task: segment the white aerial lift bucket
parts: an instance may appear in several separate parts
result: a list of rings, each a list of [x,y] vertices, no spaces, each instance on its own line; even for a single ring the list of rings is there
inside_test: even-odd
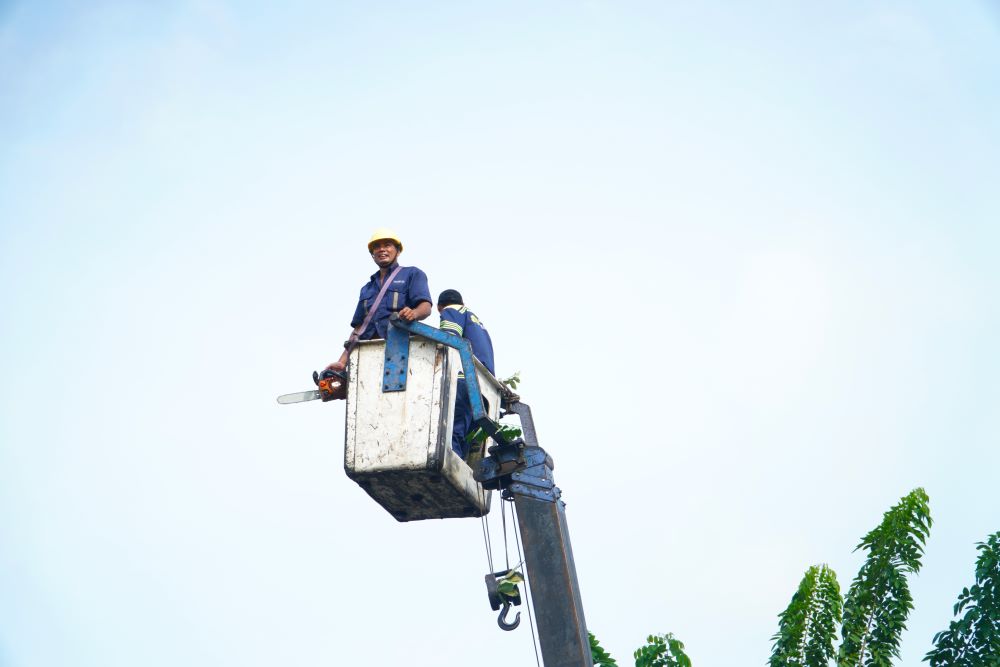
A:
[[[363,341],[350,354],[350,377],[348,385],[345,449],[345,472],[398,521],[482,516],[489,512],[490,496],[473,477],[473,470],[451,449],[452,430],[458,374],[462,367],[458,351],[418,336],[411,336],[405,368],[405,389],[383,391],[387,376],[398,371],[386,361],[386,340]],[[475,365],[486,413],[494,422],[500,418],[500,383],[476,360]]]

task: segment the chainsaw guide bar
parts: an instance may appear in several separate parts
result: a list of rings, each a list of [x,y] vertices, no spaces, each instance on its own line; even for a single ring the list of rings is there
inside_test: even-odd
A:
[[[318,390],[310,390],[301,392],[291,393],[279,396],[276,401],[280,404],[290,404],[322,399],[322,393]]]

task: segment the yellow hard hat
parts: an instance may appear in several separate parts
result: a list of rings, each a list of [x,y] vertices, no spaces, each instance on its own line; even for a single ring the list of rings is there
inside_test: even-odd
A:
[[[376,241],[383,240],[391,240],[397,244],[401,253],[403,249],[403,243],[393,231],[387,228],[377,228],[373,233],[368,243],[369,252],[372,252],[372,246]]]

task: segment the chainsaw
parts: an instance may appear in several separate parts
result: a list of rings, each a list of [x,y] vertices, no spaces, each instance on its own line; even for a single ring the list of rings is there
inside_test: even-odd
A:
[[[314,371],[312,377],[318,389],[308,391],[298,392],[282,395],[277,398],[278,404],[292,404],[320,399],[324,402],[346,398],[348,379],[347,372],[328,368],[320,372]]]

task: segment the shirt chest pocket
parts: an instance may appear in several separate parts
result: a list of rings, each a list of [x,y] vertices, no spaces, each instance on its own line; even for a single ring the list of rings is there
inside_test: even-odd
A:
[[[375,303],[377,296],[377,292],[361,295],[359,304],[364,314],[367,315]]]
[[[399,310],[406,306],[406,295],[405,286],[401,286],[396,290],[394,286],[386,291],[381,302],[382,307],[394,312]],[[377,300],[377,293],[362,295],[360,302],[363,312],[367,315]]]
[[[406,306],[406,296],[405,285],[395,286],[397,285],[392,285],[386,293],[384,298],[390,310],[394,312],[398,311]]]

